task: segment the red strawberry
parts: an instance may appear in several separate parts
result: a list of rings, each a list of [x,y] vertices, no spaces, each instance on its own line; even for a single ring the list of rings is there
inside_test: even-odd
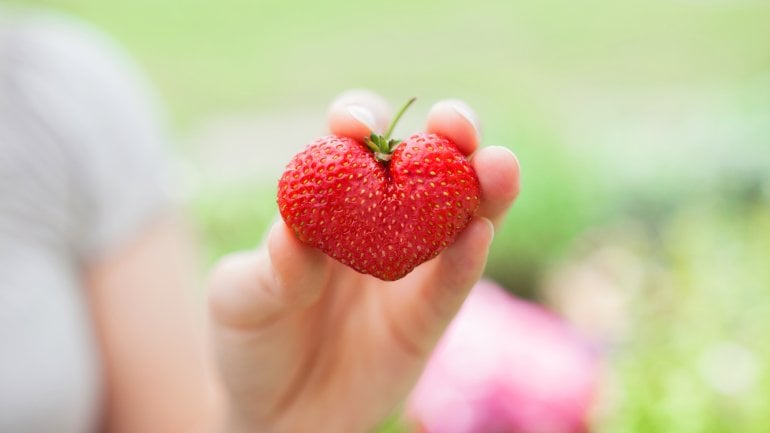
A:
[[[358,271],[389,281],[403,277],[418,265],[434,257],[454,241],[458,233],[467,225],[479,206],[480,194],[478,177],[467,160],[452,142],[435,134],[416,134],[403,141],[388,139],[392,125],[385,137],[373,135],[362,142],[346,137],[329,136],[318,139],[293,158],[279,181],[278,206],[284,220],[302,241],[318,248],[328,255]],[[395,119],[394,124],[412,101],[411,99]]]

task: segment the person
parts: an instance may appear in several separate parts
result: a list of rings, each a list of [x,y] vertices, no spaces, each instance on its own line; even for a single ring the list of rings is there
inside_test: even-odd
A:
[[[161,148],[166,140],[148,89],[128,59],[93,29],[62,17],[36,15],[0,19],[0,431],[76,433],[89,432],[365,432],[392,412],[414,385],[435,343],[482,273],[494,231],[518,194],[519,172],[516,157],[504,147],[480,147],[476,117],[461,100],[440,101],[428,113],[426,130],[451,138],[470,159],[480,179],[483,200],[477,215],[449,248],[399,281],[386,282],[355,272],[296,239],[279,218],[260,247],[223,258],[209,276],[206,309],[194,294],[196,272],[186,228],[168,199]],[[329,110],[329,129],[335,134],[360,138],[387,125],[391,112],[381,97],[369,91],[351,91],[337,98]]]

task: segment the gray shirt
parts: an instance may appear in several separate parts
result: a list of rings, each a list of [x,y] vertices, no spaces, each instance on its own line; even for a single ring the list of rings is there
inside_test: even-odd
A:
[[[156,124],[157,114],[144,82],[124,55],[91,28],[56,16],[11,17],[0,8],[0,432],[37,432],[80,433],[98,430],[101,388],[99,356],[83,285],[83,269],[139,232],[163,206],[160,145],[163,135]]]

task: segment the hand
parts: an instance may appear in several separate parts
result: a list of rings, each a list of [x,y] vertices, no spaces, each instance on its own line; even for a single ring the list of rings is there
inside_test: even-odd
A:
[[[518,193],[519,169],[515,156],[503,147],[488,147],[477,151],[479,140],[474,113],[461,101],[443,101],[435,105],[428,114],[427,129],[451,139],[471,160],[481,183],[482,201],[478,215],[446,250],[399,281],[386,282],[358,273],[309,246],[300,243],[281,220],[272,227],[263,246],[256,250],[225,257],[212,274],[209,303],[212,317],[214,340],[229,404],[229,427],[234,431],[287,432],[366,432],[386,417],[413,387],[434,345],[482,273],[495,228]],[[332,133],[361,139],[373,130],[380,133],[389,122],[389,106],[378,96],[362,90],[342,94],[332,105],[328,116]]]

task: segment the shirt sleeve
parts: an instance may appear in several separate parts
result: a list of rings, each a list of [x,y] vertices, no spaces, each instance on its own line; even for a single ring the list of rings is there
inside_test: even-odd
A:
[[[72,238],[76,252],[87,261],[106,254],[128,241],[169,205],[164,148],[167,138],[160,111],[146,80],[124,53],[102,35],[84,24],[54,15],[46,15],[20,20],[5,36],[5,58],[11,66],[5,85],[12,88],[16,106],[16,115],[35,120],[33,128],[44,131],[55,144],[56,162],[67,166],[56,168],[66,172],[69,185],[64,197],[57,197],[51,201],[71,210],[73,217],[66,236]],[[38,151],[45,160],[45,152]]]

